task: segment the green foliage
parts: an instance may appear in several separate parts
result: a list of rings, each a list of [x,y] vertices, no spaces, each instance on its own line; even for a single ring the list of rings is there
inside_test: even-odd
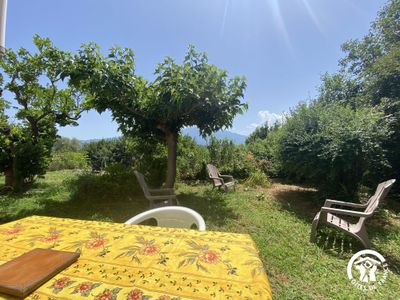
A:
[[[241,103],[246,85],[244,79],[239,77],[228,78],[227,72],[209,63],[206,53],[198,53],[190,46],[182,64],[178,66],[170,56],[157,66],[155,71],[156,79],[152,83],[135,74],[133,53],[130,49],[113,48],[107,57],[101,55],[96,45],[90,44],[82,47],[76,60],[73,77],[75,85],[86,94],[92,105],[100,112],[110,109],[123,134],[127,136],[142,137],[149,139],[157,139],[167,143],[168,147],[168,167],[167,186],[172,186],[175,180],[176,164],[176,145],[179,132],[185,126],[197,126],[203,136],[223,128],[231,126],[235,116],[247,108],[247,104]]]
[[[76,169],[83,170],[87,169],[88,166],[87,159],[86,155],[80,152],[68,151],[57,151],[52,155],[52,159],[49,165],[48,169],[49,171],[66,170],[71,170]]]
[[[270,128],[267,136],[263,139],[257,138],[250,140],[247,144],[247,148],[253,155],[257,165],[263,172],[269,176],[273,177],[277,177],[282,175],[280,162],[278,153],[279,143],[279,137],[282,132],[280,129],[282,127],[279,125],[275,125],[274,127]]]
[[[158,186],[163,183],[166,169],[166,150],[164,145],[160,143],[148,142],[147,140],[140,138],[118,138],[116,139],[94,141],[84,145],[82,152],[83,151],[87,157],[89,166],[91,167],[92,171],[103,171],[114,164],[118,164],[135,169],[139,170],[144,174],[149,183]]]
[[[1,80],[5,79],[4,89],[15,96],[11,104],[16,112],[12,118],[16,120],[11,123],[9,116],[5,115],[5,109],[8,104],[4,99],[0,99],[0,130],[1,134],[0,145],[2,150],[0,157],[0,172],[5,172],[6,186],[18,189],[27,183],[32,183],[36,175],[44,175],[50,160],[51,150],[56,139],[56,126],[75,125],[83,108],[80,96],[69,84],[67,72],[71,64],[71,57],[70,53],[62,51],[52,45],[50,40],[34,36],[34,43],[37,48],[37,53],[31,53],[22,48],[15,52],[8,48],[1,57],[0,64],[2,75]]]
[[[109,165],[116,162],[114,159],[113,154],[117,148],[117,140],[98,140],[100,141],[95,141],[88,143],[84,145],[82,150],[86,155],[90,166],[93,171],[101,171],[105,169]],[[121,151],[119,155],[122,155]]]
[[[254,142],[259,139],[261,140],[266,139],[271,129],[268,123],[266,123],[262,125],[257,127],[246,139],[245,143],[247,145]]]
[[[106,168],[105,172],[101,175],[95,174],[84,173],[76,177],[71,178],[65,182],[71,194],[71,197],[76,201],[84,201],[88,196],[92,197],[92,201],[97,201],[102,202],[106,201],[110,202],[117,201],[119,197],[127,200],[132,199],[139,193],[140,189],[132,169],[120,164],[113,164]],[[93,202],[92,205],[96,205]]]
[[[207,176],[205,172],[204,167],[209,161],[209,154],[208,149],[204,146],[197,144],[194,139],[189,136],[185,135],[180,137],[178,141],[177,158],[177,167],[178,177],[182,180],[204,180]]]
[[[397,151],[400,147],[400,36],[399,32],[400,24],[400,0],[390,0],[378,14],[377,19],[373,22],[369,33],[359,40],[352,40],[342,45],[346,55],[341,61],[344,71],[354,78],[361,87],[357,97],[364,99],[364,103],[374,106],[382,107],[386,118],[389,123],[389,132],[382,141],[383,145],[383,149],[387,157],[391,169],[386,169],[371,180],[373,184],[386,178],[400,178],[400,158]]]
[[[379,182],[389,178],[398,178],[400,174],[400,158],[398,154],[400,147],[400,12],[400,0],[392,0],[382,9],[368,34],[360,40],[351,40],[342,46],[347,55],[340,62],[343,68],[339,73],[322,75],[318,96],[309,104],[299,104],[286,119],[282,127],[278,126],[272,130],[266,125],[257,129],[246,141],[247,148],[254,156],[255,161],[265,173],[271,176],[283,176],[300,181],[307,181],[315,185],[325,192],[325,196],[348,197],[355,196],[361,184],[373,187]]]
[[[324,105],[319,102],[314,102],[309,105],[301,104],[293,111],[282,128],[281,137],[279,141],[279,152],[282,168],[288,176],[314,183],[336,196],[337,191],[346,196],[354,196],[366,173],[384,168],[386,164],[382,143],[383,138],[388,134],[387,126],[384,121],[382,112],[374,108],[367,107],[354,110],[349,107],[338,104]]]
[[[256,171],[252,172],[244,182],[244,183],[246,186],[255,187],[259,186],[260,187],[265,187],[263,188],[269,187],[271,183],[268,177],[263,171],[259,170],[254,170]]]
[[[210,140],[207,146],[209,153],[210,159],[210,163],[216,166],[221,173],[222,174],[228,174],[233,176],[239,179],[243,179],[248,177],[250,173],[257,169],[257,166],[253,155],[249,153],[244,145],[237,145],[233,143],[233,141],[226,139],[218,139],[213,136],[211,136]]]
[[[260,192],[256,194],[256,198],[258,201],[262,201],[265,200],[265,194],[264,192]]]

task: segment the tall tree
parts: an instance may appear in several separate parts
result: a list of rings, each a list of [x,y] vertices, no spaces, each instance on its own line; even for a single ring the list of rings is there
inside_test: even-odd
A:
[[[203,136],[232,125],[234,117],[246,109],[247,105],[241,102],[246,86],[244,78],[240,77],[228,78],[227,72],[209,63],[206,53],[197,53],[192,45],[190,46],[182,64],[177,64],[172,58],[168,57],[158,65],[155,71],[156,79],[150,82],[135,74],[133,51],[128,49],[114,48],[107,57],[100,55],[97,45],[91,44],[84,47],[80,52],[76,62],[76,68],[72,76],[75,83],[87,96],[92,105],[100,112],[110,109],[113,117],[119,125],[119,129],[126,135],[140,136],[156,140],[160,139],[166,142],[168,153],[167,174],[165,186],[170,187],[174,185],[176,174],[176,160],[177,138],[183,126],[197,126]]]
[[[45,39],[35,36],[34,43],[38,49],[37,53],[31,53],[22,48],[15,52],[10,49],[6,49],[0,61],[0,65],[5,82],[4,89],[13,95],[14,99],[8,103],[4,98],[0,99],[0,171],[5,173],[5,182],[7,187],[18,188],[25,184],[33,181],[35,176],[44,174],[50,158],[53,145],[57,135],[56,125],[62,126],[75,124],[84,108],[81,102],[82,98],[78,92],[68,86],[67,71],[71,65],[72,61],[70,53],[62,51],[52,45],[49,39]],[[8,113],[14,112],[12,120],[6,113],[7,105],[14,109]]]
[[[375,177],[383,177],[400,178],[400,158],[399,154],[400,144],[400,0],[390,0],[382,9],[378,14],[377,18],[372,24],[369,33],[359,40],[352,40],[346,43],[342,46],[347,55],[340,61],[344,70],[358,82],[361,88],[357,96],[362,99],[369,105],[381,107],[385,113],[386,118],[389,122],[390,130],[384,141],[384,150],[387,154],[390,170],[386,169]]]

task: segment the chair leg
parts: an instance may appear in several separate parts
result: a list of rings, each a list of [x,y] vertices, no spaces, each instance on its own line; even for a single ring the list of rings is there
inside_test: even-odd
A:
[[[363,245],[366,249],[371,249],[372,244],[371,243],[369,239],[367,231],[366,232],[365,227],[363,227],[361,231],[356,235],[359,240]]]
[[[319,211],[314,218],[312,225],[310,237],[310,241],[311,243],[315,243],[316,242],[317,230],[319,221],[320,213]]]

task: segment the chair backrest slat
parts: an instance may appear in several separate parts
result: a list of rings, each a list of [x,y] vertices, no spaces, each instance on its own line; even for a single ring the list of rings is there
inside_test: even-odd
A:
[[[217,169],[214,165],[209,164],[207,165],[208,171],[210,178],[215,177],[219,177],[219,173]]]
[[[369,213],[374,212],[379,205],[381,200],[383,200],[386,196],[390,190],[396,180],[395,179],[391,179],[391,180],[386,181],[379,184],[375,193],[371,198],[369,201],[367,208],[365,210],[366,213]]]
[[[213,165],[212,164],[208,164],[207,166],[208,172],[210,179],[212,179],[214,186],[221,186],[222,182],[219,178],[220,178],[219,175],[218,169]]]
[[[136,176],[139,183],[143,191],[145,196],[150,196],[150,194],[148,186],[144,178],[144,175],[141,173],[137,171],[134,171],[135,175]]]

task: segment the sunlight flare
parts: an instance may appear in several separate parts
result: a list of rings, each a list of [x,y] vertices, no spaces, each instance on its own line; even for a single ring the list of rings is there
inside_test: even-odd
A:
[[[314,24],[317,28],[320,33],[324,35],[325,35],[323,28],[319,20],[309,2],[309,0],[301,0],[308,13]]]
[[[229,7],[229,4],[230,0],[225,0],[225,6],[224,13],[223,17],[222,22],[220,33],[221,37],[223,35],[225,31],[225,27],[227,15]]]
[[[293,48],[290,39],[283,16],[282,15],[278,0],[270,0],[272,1],[267,0],[267,2],[271,4],[273,15],[279,30],[290,52],[293,54]]]

